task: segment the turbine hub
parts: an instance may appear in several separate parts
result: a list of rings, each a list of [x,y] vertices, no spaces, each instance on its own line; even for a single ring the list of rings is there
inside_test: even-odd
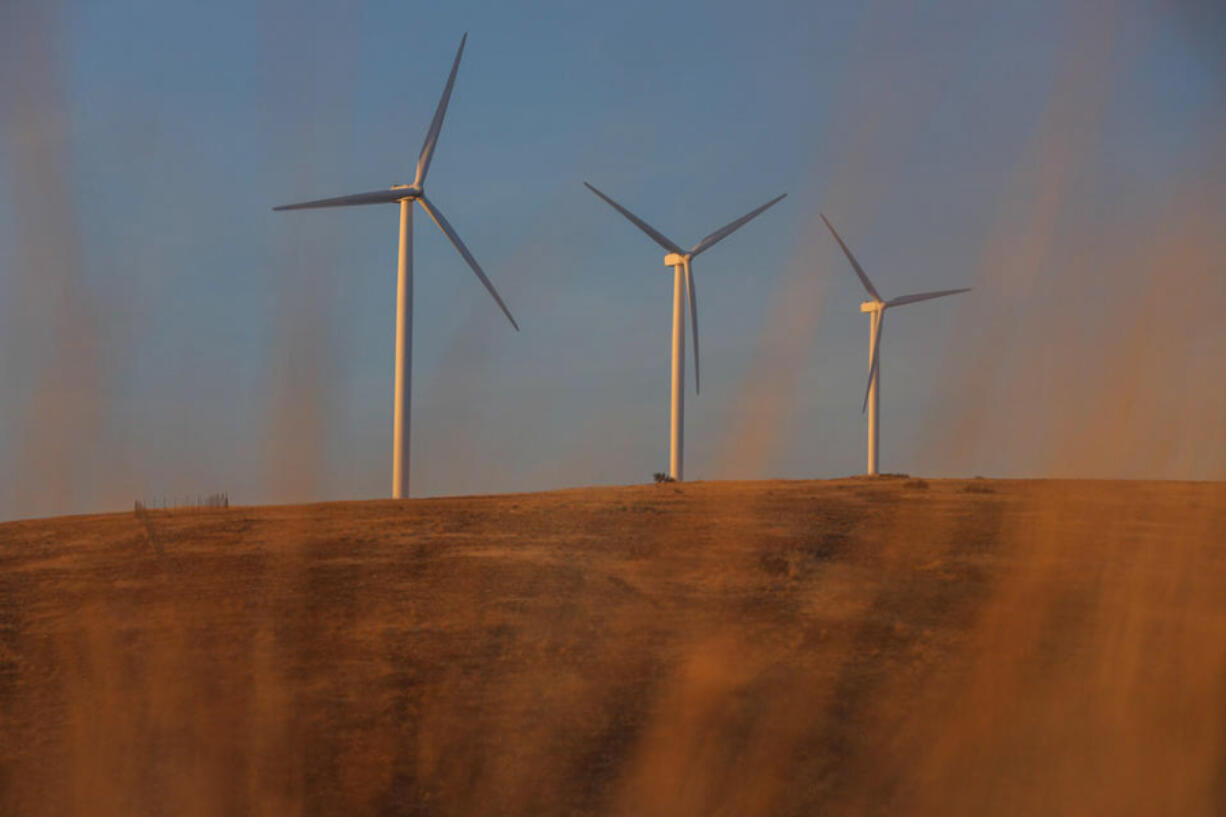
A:
[[[388,189],[395,190],[402,190],[406,191],[406,198],[415,198],[421,195],[421,189],[411,184],[399,184],[397,185],[393,185]]]
[[[664,258],[664,264],[669,267],[673,267],[685,264],[691,259],[691,254],[668,253]]]

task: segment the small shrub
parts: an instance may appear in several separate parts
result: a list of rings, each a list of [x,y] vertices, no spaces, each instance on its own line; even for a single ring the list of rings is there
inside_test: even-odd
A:
[[[765,553],[760,556],[760,566],[766,574],[777,577],[792,574],[792,564],[785,554],[781,553]]]
[[[134,516],[141,524],[144,530],[147,543],[156,550],[159,555],[164,553],[161,541],[153,524],[146,505],[137,499],[134,503]]]
[[[653,474],[654,482],[658,484],[669,483],[675,482],[676,480],[668,474],[663,472],[657,472]]]

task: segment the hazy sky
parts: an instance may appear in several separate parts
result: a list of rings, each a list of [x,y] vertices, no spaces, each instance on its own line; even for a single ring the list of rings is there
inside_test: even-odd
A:
[[[415,495],[485,492],[644,481],[667,465],[671,277],[656,246],[581,186],[590,180],[684,246],[783,191],[788,198],[697,262],[704,393],[687,395],[687,476],[693,479],[839,476],[864,469],[863,389],[868,329],[858,282],[817,216],[828,214],[885,296],[970,285],[973,293],[891,311],[883,336],[882,470],[938,475],[1226,477],[1226,60],[1226,27],[1215,2],[695,2],[691,3],[17,2],[0,11],[0,518],[123,507],[133,500],[226,491],[240,503],[379,497],[389,493],[397,208],[388,206],[273,214],[272,205],[406,183],[461,34],[470,36],[428,187],[500,290],[524,331],[516,334],[434,225],[417,217],[412,478]]]

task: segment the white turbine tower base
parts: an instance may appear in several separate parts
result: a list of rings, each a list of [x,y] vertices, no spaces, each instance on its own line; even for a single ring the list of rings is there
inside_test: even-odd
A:
[[[450,98],[466,41],[466,33],[462,38],[449,76],[420,152],[413,183],[393,185],[389,189],[274,207],[276,211],[376,204],[398,203],[400,208],[396,311],[396,335],[393,424],[392,498],[409,497],[413,279],[412,244],[412,207],[415,202],[421,206],[444,234],[488,291],[516,330],[518,326],[494,286],[441,211],[425,196],[424,185]]]
[[[881,338],[885,311],[890,308],[969,291],[969,288],[918,293],[887,300],[881,297],[854,256],[826,217],[821,213],[821,217],[848,259],[870,298],[861,304],[860,310],[870,315],[870,336],[868,378],[862,411],[867,411],[868,419],[867,464],[867,474],[871,476],[879,474],[879,435],[880,362]]]
[[[668,252],[663,263],[673,269],[673,318],[671,352],[671,378],[669,476],[678,482],[684,478],[684,381],[685,301],[688,297],[694,347],[696,394],[700,388],[700,380],[696,289],[691,263],[692,259],[728,236],[786,196],[781,195],[710,234],[687,252],[641,219],[585,181],[585,186],[628,219]]]

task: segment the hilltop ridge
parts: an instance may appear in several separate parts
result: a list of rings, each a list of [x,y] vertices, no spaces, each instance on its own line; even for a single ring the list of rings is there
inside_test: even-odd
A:
[[[548,493],[114,514],[0,524],[0,812],[11,813],[684,814],[925,813],[1212,813],[1226,788],[1226,484],[896,479],[673,484],[573,489]]]

